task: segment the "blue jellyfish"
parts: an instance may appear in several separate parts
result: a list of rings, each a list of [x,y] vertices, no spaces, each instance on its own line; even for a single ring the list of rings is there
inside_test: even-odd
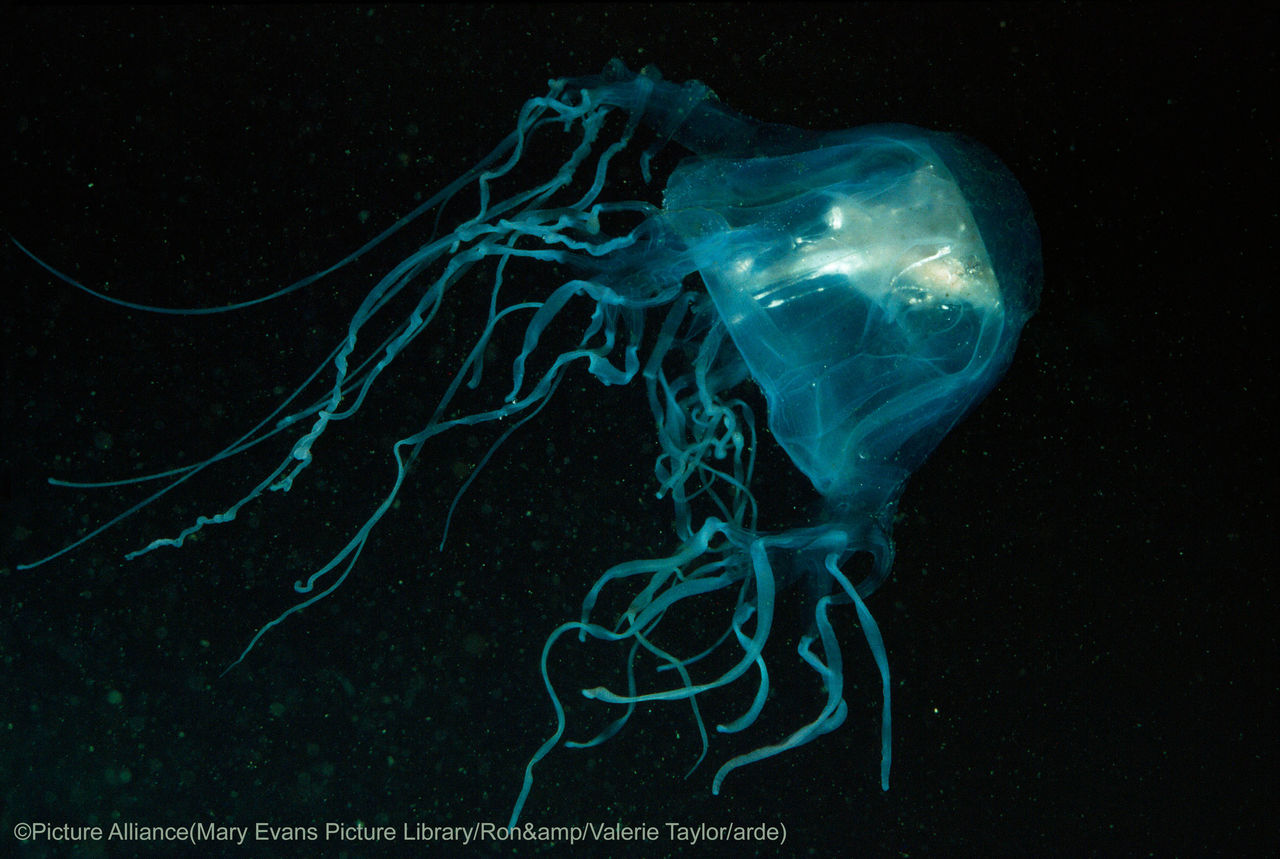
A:
[[[809,594],[813,617],[795,653],[813,672],[826,701],[789,733],[722,762],[710,781],[713,794],[740,768],[807,743],[839,727],[847,716],[841,648],[829,616],[850,604],[881,677],[880,784],[887,790],[891,763],[891,687],[886,645],[867,602],[893,568],[892,520],[906,481],[954,424],[998,382],[1011,360],[1021,328],[1036,309],[1042,278],[1038,231],[1026,196],[1008,170],[983,146],[959,136],[895,124],[818,133],[754,121],[727,108],[702,83],[668,83],[650,66],[636,75],[615,59],[601,75],[551,81],[549,92],[524,104],[514,131],[480,163],[364,246],[327,269],[246,305],[288,294],[352,264],[378,243],[414,223],[434,224],[420,247],[377,280],[328,357],[272,414],[208,460],[170,471],[106,484],[50,482],[79,487],[162,480],[164,487],[61,551],[23,567],[44,564],[119,523],[201,472],[281,434],[293,434],[288,454],[243,497],[129,553],[128,557],[180,545],[202,529],[232,522],[241,510],[269,491],[286,492],[302,478],[330,426],[356,415],[371,388],[445,308],[450,291],[484,276],[490,295],[488,314],[442,397],[418,431],[395,442],[383,499],[338,553],[294,585],[300,601],[257,631],[232,666],[245,659],[273,627],[334,592],[348,576],[427,440],[459,427],[503,421],[508,425],[459,489],[442,527],[442,541],[465,493],[499,445],[550,402],[563,379],[577,365],[604,385],[644,384],[659,440],[655,485],[673,506],[675,542],[666,556],[625,561],[604,572],[585,595],[580,615],[548,633],[540,667],[556,726],[529,761],[508,823],[514,827],[530,794],[538,764],[557,747],[592,747],[622,732],[637,706],[677,701],[690,709],[707,756],[711,743],[700,706],[707,692],[740,683],[755,690],[748,705],[715,721],[718,734],[748,731],[766,706],[771,681],[765,658],[779,598]],[[750,380],[764,394],[770,431],[822,499],[821,512],[793,528],[762,531],[753,477],[758,426],[744,386]],[[617,710],[617,718],[592,739],[563,742],[567,721],[548,655],[569,635],[618,646],[619,676],[580,694]],[[460,413],[452,405],[462,385],[477,387],[495,330],[523,324],[523,346],[510,366],[508,395],[484,410]],[[688,151],[667,179],[661,203],[613,199],[610,170],[623,150],[636,153],[643,182],[652,184],[652,157],[669,145]],[[537,263],[557,276],[539,301],[504,301],[504,275],[514,260]],[[546,332],[571,324],[570,304],[590,309],[573,348],[551,357],[538,347]],[[553,174],[529,181],[528,149],[550,140],[570,152]],[[693,653],[664,633],[668,613],[717,632]],[[131,308],[178,314],[216,313],[244,305],[183,310],[143,306],[95,292],[22,250],[54,275],[107,301]],[[414,305],[409,315],[387,322],[379,314],[401,295]],[[474,207],[453,228],[442,232],[443,214],[468,199]],[[596,610],[606,592],[617,615]],[[851,579],[854,555],[866,556]],[[386,333],[370,345],[365,331]]]

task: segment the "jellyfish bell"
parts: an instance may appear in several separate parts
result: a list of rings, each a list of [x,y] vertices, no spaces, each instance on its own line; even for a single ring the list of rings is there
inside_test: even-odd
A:
[[[667,185],[664,208],[675,229],[692,243],[699,272],[736,345],[766,397],[770,427],[784,450],[824,497],[877,510],[892,502],[909,476],[965,411],[982,398],[1008,367],[1021,326],[1035,308],[1039,290],[1038,247],[1029,202],[1006,168],[977,143],[901,125],[868,127],[816,137],[809,151],[751,159],[705,159],[677,168]],[[998,177],[1001,188],[993,195],[989,186]],[[986,241],[999,250],[994,262]]]
[[[905,482],[956,421],[1000,379],[1040,292],[1039,238],[1025,194],[996,157],[967,139],[906,126],[873,126],[826,134],[757,122],[720,104],[702,83],[667,83],[652,67],[636,75],[616,60],[599,76],[551,82],[547,95],[527,101],[512,132],[482,162],[338,263],[258,301],[288,294],[354,264],[370,249],[433,212],[435,225],[420,247],[380,277],[321,366],[269,416],[213,457],[188,467],[98,485],[118,486],[162,479],[165,487],[60,551],[19,568],[50,562],[158,500],[176,486],[284,432],[294,441],[282,461],[241,498],[172,535],[153,539],[126,557],[177,547],[204,528],[234,523],[240,510],[269,491],[288,492],[322,451],[328,428],[358,413],[369,391],[441,312],[450,293],[487,270],[491,300],[469,351],[421,428],[391,445],[392,478],[381,501],[340,551],[293,586],[301,601],[260,628],[229,669],[248,657],[270,630],[341,587],[429,439],[460,428],[506,421],[506,428],[459,488],[442,526],[444,537],[464,495],[500,445],[551,401],[566,373],[577,366],[606,386],[644,384],[657,434],[656,489],[672,503],[676,547],[666,556],[624,561],[605,571],[585,595],[580,615],[549,632],[541,652],[541,672],[556,728],[528,761],[508,825],[518,823],[540,762],[557,747],[589,748],[620,734],[638,705],[689,703],[706,755],[711,743],[696,700],[709,691],[754,681],[751,704],[715,723],[718,734],[747,732],[769,701],[766,649],[787,584],[804,576],[813,595],[812,623],[795,650],[826,694],[821,710],[789,734],[724,761],[711,779],[713,794],[739,768],[803,745],[837,728],[846,718],[842,653],[829,613],[851,604],[882,680],[881,786],[889,785],[891,720],[888,650],[866,602],[893,567],[892,516]],[[753,478],[757,416],[739,388],[750,379],[764,392],[770,428],[785,452],[825,501],[822,514],[793,528],[761,529]],[[548,656],[566,635],[621,646],[621,676],[579,692],[620,714],[594,738],[563,742],[568,721]],[[669,144],[689,151],[666,180],[662,203],[608,199],[612,164],[643,127],[652,141],[639,155],[640,174],[651,183],[653,155]],[[522,325],[522,341],[501,400],[468,412],[455,404],[459,387],[478,383],[496,329]],[[552,176],[528,180],[520,170],[529,141],[556,129],[576,138],[571,152]],[[565,279],[537,300],[511,300],[502,290],[512,260],[566,272]],[[706,606],[717,613],[698,622],[722,631],[710,645],[689,653],[663,638],[664,623]],[[544,333],[571,324],[566,306],[584,302],[591,310],[574,345],[548,356]],[[148,307],[101,295],[19,247],[50,273],[77,288],[127,308],[181,314],[218,312],[252,304],[186,310]],[[450,230],[440,231],[440,212],[473,198],[476,209]],[[870,572],[853,582],[844,566],[858,552],[871,556]],[[621,591],[623,611],[607,616],[598,606]],[[413,308],[401,319],[387,319],[398,295]],[[615,134],[605,120],[611,115],[624,121]]]

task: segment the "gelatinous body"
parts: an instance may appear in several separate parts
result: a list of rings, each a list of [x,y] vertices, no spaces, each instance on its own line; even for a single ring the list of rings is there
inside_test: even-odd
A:
[[[395,474],[382,500],[339,553],[294,586],[302,601],[258,630],[236,663],[246,658],[271,628],[334,591],[346,578],[427,440],[458,427],[511,420],[495,447],[549,402],[575,364],[606,385],[644,384],[658,431],[657,490],[673,501],[675,542],[668,556],[623,562],[604,572],[586,595],[580,617],[549,632],[541,664],[557,727],[531,759],[509,822],[515,825],[530,794],[536,765],[562,741],[567,723],[547,657],[564,635],[621,644],[621,683],[582,690],[587,697],[619,708],[619,717],[584,748],[620,733],[637,705],[666,701],[695,703],[703,693],[741,681],[755,683],[751,705],[717,723],[719,733],[746,731],[765,707],[770,683],[765,657],[778,602],[798,577],[815,593],[811,630],[800,639],[796,655],[814,671],[827,700],[792,732],[723,762],[711,783],[717,794],[729,772],[831,732],[846,719],[841,650],[829,617],[832,608],[851,604],[880,673],[882,696],[881,784],[889,786],[891,709],[887,649],[866,602],[892,568],[891,520],[905,482],[951,427],[997,382],[1012,358],[1020,330],[1036,308],[1041,281],[1038,232],[1025,196],[1009,172],[982,146],[958,137],[907,126],[872,126],[837,132],[813,132],[756,122],[721,105],[704,85],[666,83],[652,68],[635,75],[616,61],[600,76],[552,82],[548,95],[527,102],[511,135],[477,166],[365,246],[330,268],[275,293],[286,294],[356,262],[368,249],[456,200],[477,198],[476,210],[445,234],[435,234],[376,282],[324,364],[268,418],[213,458],[166,474],[168,485],[46,562],[159,499],[174,486],[282,432],[296,435],[288,455],[241,498],[172,535],[149,541],[130,556],[178,545],[203,528],[233,522],[241,509],[269,490],[288,491],[304,474],[329,426],[355,414],[378,379],[431,324],[453,289],[478,289],[477,275],[489,278],[490,313],[433,413],[391,448]],[[772,434],[825,501],[823,515],[786,530],[763,531],[752,486],[757,417],[740,392],[751,381],[764,392]],[[460,385],[478,378],[496,328],[522,323],[524,346],[509,368],[510,393],[485,410],[458,414],[451,407]],[[635,148],[647,182],[653,153],[666,146],[688,150],[666,181],[661,203],[609,199],[611,166],[620,153]],[[699,618],[719,635],[696,653],[668,650],[661,625],[670,609],[705,604],[724,614],[726,591],[734,596],[728,614]],[[540,300],[505,304],[501,289],[508,264],[517,259],[554,266],[564,278]],[[568,325],[563,309],[574,301],[592,308],[575,348],[532,362],[548,327]],[[531,139],[568,134],[568,155],[553,176],[526,179],[524,156]],[[364,343],[367,323],[406,295],[414,307],[379,343]],[[629,606],[617,617],[599,618],[595,609],[606,589],[628,588]],[[843,569],[857,552],[870,555],[869,571],[853,582]],[[603,226],[621,217],[636,226],[612,236]],[[492,188],[518,179],[522,189],[499,198]],[[710,745],[700,709],[691,707],[707,753]],[[308,403],[306,392],[314,379],[324,379],[324,392]],[[457,493],[460,499],[489,458],[488,453]],[[144,308],[171,314],[226,310]],[[38,259],[53,275],[93,293]]]

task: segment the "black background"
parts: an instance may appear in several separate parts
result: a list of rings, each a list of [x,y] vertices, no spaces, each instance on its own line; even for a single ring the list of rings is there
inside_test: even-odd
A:
[[[894,680],[895,756],[892,790],[878,789],[878,681],[853,623],[843,620],[850,718],[836,734],[731,776],[718,798],[708,788],[726,741],[686,780],[699,746],[687,709],[672,705],[639,715],[626,733],[599,749],[558,751],[540,767],[526,821],[786,824],[788,843],[716,849],[739,855],[1236,855],[1274,852],[1276,645],[1272,616],[1272,453],[1263,428],[1275,399],[1271,315],[1275,219],[1273,149],[1261,130],[1275,121],[1274,16],[1185,5],[503,5],[489,7],[224,9],[6,10],[2,228],[82,281],[137,301],[205,307],[260,295],[335,261],[473,164],[513,128],[518,107],[554,77],[597,73],[610,57],[709,84],[726,104],[754,118],[823,130],[891,120],[968,133],[994,149],[1026,186],[1043,232],[1047,285],[1006,379],[915,476],[902,502],[895,575],[870,601],[888,643]],[[233,462],[95,542],[36,570],[16,571],[142,497],[138,486],[83,493],[49,486],[44,477],[110,479],[204,458],[260,417],[328,352],[375,276],[414,246],[413,237],[291,299],[240,313],[192,320],[121,311],[56,282],[10,245],[4,251],[4,513],[0,598],[0,839],[18,823],[460,823],[506,820],[527,757],[553,726],[536,667],[543,639],[611,563],[671,549],[669,502],[654,498],[652,421],[640,388],[605,389],[581,373],[495,458],[462,504],[447,550],[435,549],[448,500],[491,436],[461,433],[428,450],[343,589],[270,633],[242,666],[218,678],[256,628],[292,603],[291,582],[335,551],[388,484],[390,443],[421,425],[473,333],[463,302],[355,420],[324,446],[303,490],[269,499],[190,546],[124,563],[123,553],[236,499],[284,450]],[[819,698],[804,667],[780,671],[774,712],[749,739],[773,739],[816,710]],[[804,508],[809,496],[766,440],[759,493],[778,509]],[[565,690],[590,678],[572,644],[561,655]],[[386,847],[326,844],[323,855],[382,855]],[[666,841],[608,850],[654,856],[680,849]],[[584,739],[601,714],[570,699]],[[130,855],[138,845],[84,845],[82,855]],[[38,842],[14,855],[66,855],[70,847]],[[227,855],[289,854],[288,845],[258,846]],[[516,851],[487,843],[468,855]]]

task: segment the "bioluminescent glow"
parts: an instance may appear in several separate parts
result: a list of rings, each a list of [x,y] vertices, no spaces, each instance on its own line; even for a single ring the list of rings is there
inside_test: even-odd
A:
[[[491,294],[488,319],[474,331],[472,348],[421,429],[392,444],[393,477],[381,501],[338,553],[294,586],[302,600],[261,628],[232,665],[242,662],[277,624],[334,592],[346,579],[400,490],[408,467],[429,439],[460,427],[506,420],[509,426],[459,490],[449,514],[496,447],[549,403],[567,373],[584,371],[606,386],[643,385],[657,428],[656,490],[673,503],[674,547],[665,557],[630,560],[605,571],[585,595],[580,616],[548,631],[540,665],[556,726],[528,764],[509,821],[518,822],[540,762],[563,742],[567,721],[547,658],[566,636],[620,644],[621,684],[584,689],[581,694],[619,711],[607,730],[573,748],[591,747],[620,733],[638,705],[678,701],[692,711],[706,755],[711,745],[698,704],[703,693],[736,683],[755,684],[751,705],[716,724],[717,733],[747,732],[764,709],[770,685],[765,653],[779,603],[798,580],[814,598],[811,629],[796,650],[826,695],[820,711],[799,718],[795,730],[722,762],[710,782],[714,794],[737,769],[809,742],[839,727],[847,716],[841,648],[830,620],[831,611],[850,604],[879,671],[882,693],[880,785],[887,790],[892,756],[888,650],[867,603],[892,570],[892,518],[906,481],[954,424],[997,383],[1012,359],[1021,328],[1036,309],[1042,277],[1038,233],[1026,196],[1008,170],[984,147],[956,136],[896,124],[820,133],[757,122],[727,109],[702,83],[667,83],[650,67],[635,75],[616,60],[599,76],[551,82],[549,93],[525,103],[513,132],[476,166],[345,260],[259,301],[293,292],[350,265],[375,245],[475,195],[475,212],[398,263],[368,293],[333,352],[270,416],[205,462],[164,473],[165,487],[58,553],[23,566],[45,564],[122,521],[196,475],[284,432],[297,435],[288,454],[235,503],[200,517],[179,532],[146,542],[128,557],[176,546],[206,527],[226,524],[267,491],[286,492],[303,477],[329,427],[352,417],[409,344],[429,332],[453,290],[486,288]],[[771,533],[760,528],[753,484],[757,423],[740,387],[750,380],[763,391],[772,434],[826,502],[815,520]],[[509,393],[485,410],[457,414],[451,407],[460,387],[479,378],[495,329],[524,321],[523,348],[509,368]],[[666,180],[662,203],[610,200],[611,167],[624,151],[637,150],[643,180],[652,184],[651,158],[664,145],[689,151]],[[563,274],[541,300],[505,303],[502,288],[510,262],[530,261]],[[662,640],[664,617],[677,605],[682,618],[706,604],[699,621],[720,635],[697,653],[678,652]],[[585,303],[592,311],[572,350],[532,363],[545,331],[568,324],[567,305]],[[558,134],[570,142],[563,163],[549,176],[526,179],[529,144]],[[372,349],[361,337],[396,297],[413,306]],[[53,275],[104,300],[136,309],[182,314],[221,312],[232,307],[177,310],[136,305],[90,290],[32,256]],[[600,618],[596,606],[606,589],[625,589],[630,605],[617,617]],[[870,571],[854,581],[843,570],[858,552],[870,556]],[[498,180],[523,189],[502,197],[493,192]],[[325,391],[307,406],[305,393],[319,379]],[[611,235],[606,223],[636,224]]]

